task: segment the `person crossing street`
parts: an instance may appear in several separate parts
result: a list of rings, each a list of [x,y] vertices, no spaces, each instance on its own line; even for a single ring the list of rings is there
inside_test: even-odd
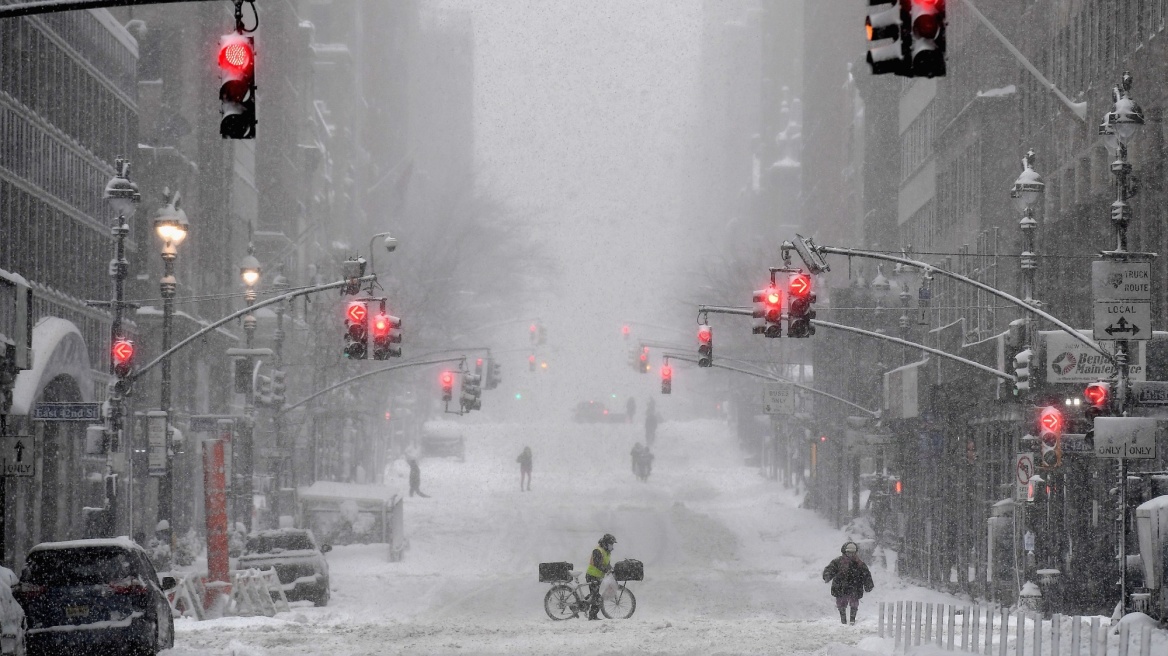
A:
[[[849,540],[841,547],[841,555],[830,562],[823,572],[823,581],[831,583],[831,593],[836,599],[836,606],[843,624],[855,624],[859,601],[865,592],[871,592],[874,586],[870,570],[858,555],[858,544]],[[846,614],[850,607],[850,620]]]

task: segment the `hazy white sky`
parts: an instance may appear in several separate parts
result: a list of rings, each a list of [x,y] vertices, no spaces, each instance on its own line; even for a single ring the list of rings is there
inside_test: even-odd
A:
[[[553,296],[533,300],[533,309],[549,328],[549,382],[582,381],[566,392],[580,399],[617,390],[623,397],[635,392],[641,403],[655,390],[656,378],[630,376],[619,328],[624,320],[673,325],[684,332],[692,328],[692,313],[681,306],[675,281],[701,245],[685,226],[682,180],[692,143],[691,127],[697,115],[702,6],[699,0],[600,0],[555,2],[481,0],[447,3],[472,13],[476,38],[476,153],[485,179],[515,205],[539,210],[538,240],[562,265]],[[694,337],[641,329],[641,336],[691,343]]]

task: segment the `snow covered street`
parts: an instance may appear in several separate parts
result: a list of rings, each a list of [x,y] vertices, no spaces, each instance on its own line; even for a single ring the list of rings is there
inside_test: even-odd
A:
[[[703,653],[853,654],[890,653],[891,643],[875,637],[876,601],[885,598],[944,599],[935,592],[906,589],[873,563],[876,590],[863,600],[858,626],[841,626],[820,573],[846,537],[809,511],[798,509],[795,495],[744,466],[729,427],[717,421],[665,423],[660,430],[654,472],[647,483],[638,482],[630,470],[628,451],[641,434],[640,424],[467,425],[467,461],[423,459],[421,488],[432,498],[406,500],[406,529],[411,545],[403,562],[387,563],[385,545],[339,546],[329,556],[333,595],[328,608],[297,608],[273,618],[232,618],[201,622],[178,620],[175,655],[402,654],[467,653],[545,654],[560,649],[581,653]],[[605,531],[618,537],[613,559],[636,558],[645,562],[646,581],[629,583],[637,598],[637,610],[630,620],[553,622],[541,605],[549,584],[538,583],[537,563],[566,559],[582,570],[592,547]],[[532,492],[520,492],[515,458],[525,444],[535,451]]]

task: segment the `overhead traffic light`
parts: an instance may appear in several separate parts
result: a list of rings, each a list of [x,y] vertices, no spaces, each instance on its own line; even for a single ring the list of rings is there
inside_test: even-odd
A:
[[[391,357],[401,357],[401,348],[395,345],[401,342],[402,338],[399,330],[401,326],[401,318],[386,314],[383,310],[371,320],[373,347],[373,360],[385,360]]]
[[[1096,417],[1110,415],[1111,387],[1110,383],[1104,381],[1100,381],[1087,386],[1084,392],[1084,397],[1088,404],[1088,406],[1085,410],[1086,417],[1093,422]]]
[[[752,330],[753,334],[762,334],[769,338],[781,338],[782,330],[781,318],[782,314],[782,292],[776,287],[772,285],[762,290],[756,290],[753,295],[754,308],[752,316],[755,320]]]
[[[283,370],[273,369],[271,373],[271,404],[275,407],[280,408],[285,404],[286,396],[286,374]]]
[[[484,389],[492,390],[498,387],[501,382],[501,375],[500,366],[498,362],[492,358],[488,358],[486,362],[486,376],[484,382]]]
[[[649,356],[649,347],[645,346],[644,345],[638,359],[639,366],[638,371],[641,373],[646,373],[650,371],[651,367]]]
[[[712,328],[707,324],[700,324],[698,328],[698,335],[699,345],[698,350],[699,356],[698,363],[699,367],[712,367]]]
[[[134,346],[132,341],[123,338],[115,340],[111,347],[111,356],[114,374],[120,379],[125,378],[131,373],[134,354]]]
[[[1038,428],[1041,451],[1039,463],[1042,468],[1055,468],[1061,465],[1061,442],[1065,424],[1064,414],[1055,406],[1046,406],[1038,409]]]
[[[794,273],[789,275],[788,288],[788,337],[799,338],[809,337],[815,333],[815,328],[811,321],[817,316],[812,306],[816,300],[816,295],[812,288],[812,283],[809,275],[802,273]]]
[[[661,394],[671,394],[672,374],[672,367],[666,364],[661,367]]]
[[[440,376],[440,381],[442,388],[442,399],[445,403],[451,401],[453,397],[453,386],[454,376],[452,372],[448,371],[444,371]]]
[[[358,360],[367,359],[367,342],[368,332],[367,328],[368,310],[366,304],[361,301],[354,301],[347,305],[345,316],[346,334],[345,333],[346,344],[344,354],[346,358]]]
[[[865,23],[868,41],[870,45],[866,59],[874,75],[892,73],[898,75],[907,75],[902,13],[900,3],[887,0],[867,0],[870,7]],[[882,41],[888,41],[880,45],[873,45]]]
[[[469,373],[465,373],[462,377],[462,384],[460,398],[460,405],[464,411],[468,411],[481,409],[481,383],[482,379],[481,375]]]
[[[626,340],[630,337],[631,331],[629,326],[627,325],[623,325],[622,328],[622,334]]]
[[[220,88],[221,114],[220,133],[223,138],[236,139],[253,139],[256,135],[256,115],[255,56],[254,37],[236,33],[220,36],[218,60],[221,83]]]
[[[910,51],[910,76],[932,78],[946,75],[945,55],[946,41],[944,32],[946,19],[945,12],[945,0],[909,0],[910,5],[909,12],[911,30]]]
[[[1014,392],[1014,396],[1024,396],[1031,390],[1031,362],[1033,355],[1033,351],[1029,348],[1017,353],[1014,359],[1014,369],[1015,373]]]
[[[536,372],[536,356],[533,354],[528,357],[529,367],[529,371]]]
[[[271,377],[263,374],[255,376],[254,383],[252,400],[255,405],[263,407],[268,407],[273,405],[273,381]]]
[[[531,343],[533,346],[538,344],[538,327],[536,323],[532,323],[529,328],[529,334]]]

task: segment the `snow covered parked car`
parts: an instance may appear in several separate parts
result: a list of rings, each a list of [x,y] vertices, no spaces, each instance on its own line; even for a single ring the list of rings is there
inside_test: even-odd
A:
[[[318,607],[327,605],[330,598],[328,565],[323,555],[332,549],[328,544],[318,546],[313,533],[308,529],[284,528],[258,532],[248,536],[244,554],[239,558],[237,568],[242,569],[256,568],[261,570],[274,568],[289,601],[300,600],[311,600]]]
[[[9,569],[0,566],[0,655],[25,654],[25,613],[14,597],[12,590],[18,583],[18,577]]]
[[[173,616],[161,587],[173,587],[173,580],[161,582],[143,547],[124,537],[38,544],[30,551],[14,593],[26,615],[26,642],[28,656],[81,653],[94,648],[99,653],[119,652],[128,647],[131,653],[152,655],[174,645]]]

